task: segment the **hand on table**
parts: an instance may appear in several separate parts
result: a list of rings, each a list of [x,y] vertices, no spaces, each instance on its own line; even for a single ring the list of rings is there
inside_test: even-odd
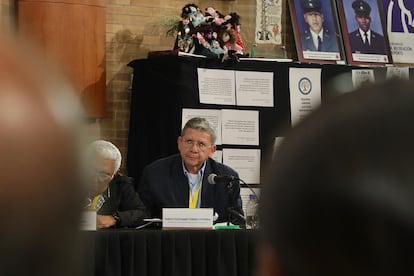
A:
[[[97,228],[108,228],[115,225],[116,223],[116,222],[115,218],[111,215],[97,215]]]

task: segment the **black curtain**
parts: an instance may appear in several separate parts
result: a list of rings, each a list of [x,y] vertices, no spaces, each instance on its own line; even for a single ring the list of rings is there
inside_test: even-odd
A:
[[[282,136],[284,131],[290,128],[289,70],[290,67],[307,68],[322,68],[322,103],[337,92],[329,85],[330,81],[339,75],[345,75],[345,82],[352,84],[350,70],[357,67],[342,65],[330,65],[308,64],[266,61],[243,60],[239,62],[231,61],[221,62],[217,60],[191,57],[169,56],[164,56],[130,61],[128,65],[133,68],[133,80],[131,102],[130,124],[128,142],[127,169],[129,175],[135,178],[138,186],[142,170],[146,165],[159,158],[178,152],[176,140],[181,130],[181,108],[259,110],[259,146],[250,148],[259,148],[262,152],[262,170],[264,171],[270,162],[274,136]],[[222,105],[199,104],[197,68],[249,71],[274,72],[274,107],[246,107]],[[376,67],[375,74],[377,79],[385,79],[385,67]],[[232,148],[244,148],[243,146],[231,145]]]
[[[102,230],[98,231],[83,232],[84,238],[91,246],[89,252],[90,256],[86,256],[89,266],[84,275],[115,276],[132,276],[136,275],[145,276],[191,276],[195,275],[206,276],[253,276],[256,265],[256,232],[244,230],[171,231],[151,230]]]

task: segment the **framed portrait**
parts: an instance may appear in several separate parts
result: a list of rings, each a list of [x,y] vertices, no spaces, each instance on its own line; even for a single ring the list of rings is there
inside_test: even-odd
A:
[[[345,57],[341,34],[338,22],[336,7],[334,0],[289,0],[289,6],[292,22],[298,57],[300,62],[320,63],[344,63]]]
[[[378,65],[392,63],[392,58],[390,50],[390,46],[387,33],[385,26],[385,19],[381,0],[337,0],[337,5],[343,37],[344,45],[347,59],[349,64],[362,65]]]

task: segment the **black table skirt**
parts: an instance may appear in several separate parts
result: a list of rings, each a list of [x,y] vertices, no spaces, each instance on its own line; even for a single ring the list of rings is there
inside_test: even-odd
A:
[[[127,276],[137,275],[144,276],[196,276],[246,276],[254,274],[255,266],[255,232],[246,230],[222,230],[200,231],[173,231],[151,230],[102,230],[98,231],[84,232],[83,235],[90,250],[87,257],[86,275],[109,275],[114,276],[118,275]]]

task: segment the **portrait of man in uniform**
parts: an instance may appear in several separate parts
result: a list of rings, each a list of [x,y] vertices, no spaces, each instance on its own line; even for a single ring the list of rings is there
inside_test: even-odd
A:
[[[345,59],[342,41],[337,15],[336,5],[334,0],[289,0],[289,5],[299,61],[304,62],[329,63],[334,63]]]
[[[324,26],[325,17],[322,11],[322,4],[321,0],[301,0],[301,7],[303,12],[303,16],[306,26],[300,36],[301,37],[302,49],[304,51],[336,52],[339,52],[338,44],[335,32]]]
[[[385,55],[386,53],[385,40],[383,35],[371,29],[371,25],[372,21],[371,14],[372,9],[370,5],[365,1],[361,0],[357,0],[352,3],[352,7],[355,13],[355,19],[358,24],[358,28],[355,30],[349,33],[349,41],[352,53],[371,54],[376,54]]]
[[[392,58],[388,36],[385,23],[385,17],[382,0],[336,0],[338,12],[347,60],[348,64],[367,65],[387,64],[392,63]]]

